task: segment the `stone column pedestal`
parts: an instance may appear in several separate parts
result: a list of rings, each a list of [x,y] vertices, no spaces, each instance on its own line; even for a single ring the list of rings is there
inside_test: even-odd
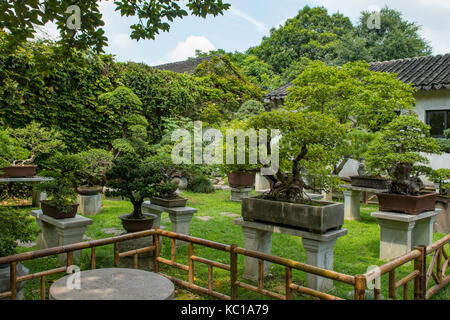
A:
[[[171,221],[172,225],[172,232],[189,235],[190,233],[190,223],[195,213],[197,213],[197,209],[189,207],[183,207],[167,208],[152,204],[150,201],[145,201],[142,207],[144,213],[149,213],[156,214],[159,218],[155,221],[154,226],[159,228],[161,219],[161,215],[163,212],[167,212]],[[179,247],[188,244],[184,241],[176,240],[176,246]]]
[[[32,194],[32,206],[35,207],[40,208],[41,206],[40,200],[47,200],[47,194],[44,192],[38,191],[40,190],[33,189]]]
[[[272,239],[272,232],[260,230],[253,228],[242,226],[242,230],[245,238],[245,248],[251,250],[269,254],[271,253]],[[244,259],[244,271],[243,278],[249,280],[254,281],[258,281],[258,259],[253,258],[245,256]],[[270,262],[264,262],[264,276],[268,276],[270,273]]]
[[[38,244],[39,249],[44,249],[82,242],[83,240],[83,235],[85,234],[87,227],[94,222],[90,219],[78,215],[74,218],[68,219],[55,219],[49,216],[44,215],[41,210],[32,210],[31,214],[36,217],[36,221],[41,230],[41,234],[39,235]],[[66,263],[67,254],[60,254],[58,260],[60,265],[65,265]],[[74,263],[76,263],[81,255],[81,250],[73,252]]]
[[[263,193],[269,191],[270,191],[270,186],[269,182],[264,176],[259,173],[256,173],[255,180],[255,191],[258,193]]]
[[[347,220],[360,220],[360,207],[361,191],[352,190],[348,190],[343,192],[344,194],[344,219]]]
[[[292,235],[302,238],[304,248],[306,252],[306,263],[318,267],[329,270],[333,270],[334,255],[333,250],[338,238],[347,234],[347,230],[343,229],[329,232],[322,235],[291,228],[256,222],[252,222],[244,221],[243,218],[234,220],[235,224],[241,226],[245,237],[245,248],[251,250],[271,254],[271,237],[273,232]],[[307,273],[306,278],[306,286],[323,292],[333,290],[333,280],[328,279]],[[257,259],[245,257],[244,262],[244,278],[255,281],[258,279],[258,264]],[[270,266],[267,262],[264,269],[265,276],[269,274]]]
[[[450,233],[450,198],[448,195],[447,197],[443,196],[438,196],[437,199],[436,204],[436,208],[441,210],[440,214],[438,215],[436,220],[434,224],[434,231],[438,233],[443,233],[445,234]]]
[[[98,195],[78,195],[79,204],[78,211],[81,214],[88,216],[94,216],[100,213],[102,208],[102,199],[101,194],[96,194]]]
[[[439,214],[440,210],[425,212],[418,215],[412,215],[390,212],[374,212],[370,216],[377,218],[380,229],[380,260],[384,260],[388,261],[399,257],[413,250],[416,246],[421,245],[429,246],[433,241],[433,225],[437,215]]]
[[[230,200],[236,202],[241,202],[243,198],[251,197],[252,193],[252,188],[233,188],[232,186],[231,191]]]

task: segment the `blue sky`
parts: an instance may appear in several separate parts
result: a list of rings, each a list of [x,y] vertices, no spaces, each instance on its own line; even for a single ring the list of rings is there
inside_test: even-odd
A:
[[[422,26],[421,34],[429,41],[435,54],[450,53],[450,38],[447,33],[450,28],[450,0],[393,0],[389,1],[377,0],[312,0],[308,1],[298,0],[231,0],[225,1],[231,4],[231,9],[221,16],[204,19],[190,16],[172,23],[170,32],[158,34],[155,40],[142,40],[138,42],[129,38],[130,32],[129,26],[134,23],[137,19],[121,17],[119,13],[114,11],[115,7],[112,0],[100,2],[101,3],[101,11],[104,16],[106,34],[109,40],[109,45],[105,51],[115,55],[118,61],[129,61],[144,62],[150,65],[154,65],[183,60],[193,55],[196,49],[207,51],[220,48],[229,51],[244,51],[250,47],[259,44],[263,36],[268,35],[270,28],[278,26],[287,19],[296,15],[298,11],[306,5],[315,6],[323,6],[328,9],[329,13],[340,12],[349,17],[353,22],[357,21],[361,11],[388,6],[402,12],[406,20],[416,22]]]

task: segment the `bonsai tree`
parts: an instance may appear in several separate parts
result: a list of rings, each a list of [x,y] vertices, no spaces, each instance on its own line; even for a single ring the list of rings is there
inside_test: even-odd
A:
[[[46,168],[43,173],[48,177],[53,178],[53,180],[40,183],[37,187],[39,190],[44,191],[48,194],[49,198],[48,204],[54,206],[62,213],[68,213],[71,209],[71,207],[76,200],[76,189],[80,182],[79,178],[81,174],[86,167],[86,162],[75,155],[69,155],[57,154],[45,162]]]
[[[430,127],[419,120],[415,114],[407,114],[399,117],[394,120],[381,131],[370,145],[364,157],[368,168],[370,172],[383,175],[387,175],[390,180],[389,189],[390,193],[406,195],[418,195],[422,184],[418,177],[420,173],[425,173],[426,166],[417,167],[421,164],[425,165],[430,161],[421,153],[440,153],[440,148],[438,144],[434,139],[430,137]]]
[[[120,125],[122,133],[121,137],[111,142],[116,153],[116,158],[125,154],[136,154],[142,157],[147,156],[149,149],[149,147],[146,141],[147,137],[147,130],[148,122],[143,114],[142,101],[134,94],[132,90],[126,87],[117,87],[114,91],[100,95],[98,100],[107,107],[120,115]]]
[[[105,174],[108,169],[112,163],[113,157],[112,153],[108,151],[100,149],[91,149],[91,150],[79,153],[76,156],[81,159],[81,161],[85,163],[85,167],[81,171],[79,174],[80,184],[83,186],[91,187],[100,186],[104,186],[106,183],[106,179]]]
[[[183,166],[173,164],[171,159],[168,154],[161,154],[152,156],[145,159],[145,165],[155,168],[160,171],[159,172],[161,178],[160,183],[155,185],[156,196],[160,198],[169,199],[173,199],[178,197],[177,193],[178,185],[172,182],[174,178],[177,174],[183,170]]]
[[[313,189],[309,182],[315,181],[315,189],[326,190],[338,184],[339,180],[332,175],[332,166],[338,161],[340,156],[336,151],[345,141],[345,135],[348,128],[332,117],[316,112],[305,112],[281,109],[270,112],[266,112],[249,120],[250,126],[257,129],[280,129],[282,137],[279,142],[280,168],[275,174],[266,176],[270,183],[270,192],[264,197],[268,199],[296,203],[305,203],[309,201],[306,196],[305,189]]]
[[[23,166],[29,164],[34,163],[36,159],[41,156],[50,154],[63,149],[64,145],[61,139],[61,134],[53,129],[48,129],[41,127],[41,125],[36,122],[32,122],[32,123],[23,128],[9,130],[9,135],[18,141],[22,147],[29,151],[29,156],[24,159],[18,159],[13,161],[12,165],[18,165]]]
[[[439,186],[439,191],[440,195],[445,196],[450,196],[450,169],[439,169],[435,170],[432,170],[430,176],[431,181],[432,181],[437,185]]]
[[[35,227],[35,220],[30,214],[20,210],[2,207],[4,208],[0,208],[0,257],[10,256],[16,254],[17,241],[27,242],[30,241],[34,241],[38,233],[37,229]]]
[[[16,162],[25,160],[29,157],[30,153],[29,151],[23,148],[18,140],[13,138],[8,134],[7,130],[1,129],[0,132],[0,167],[7,167],[12,165]]]
[[[111,196],[120,196],[129,198],[133,205],[133,212],[128,219],[135,219],[139,220],[144,218],[141,207],[145,198],[156,196],[162,191],[156,187],[165,179],[162,174],[160,168],[149,165],[143,160],[129,154],[122,157],[114,159],[111,167],[106,173],[107,182],[106,185],[107,188],[106,195]]]
[[[361,160],[361,155],[365,150],[361,150],[374,138],[373,134],[381,130],[394,119],[398,117],[398,111],[412,110],[415,103],[414,90],[411,85],[403,83],[395,74],[370,71],[368,62],[353,62],[345,64],[340,68],[333,66],[328,66],[319,60],[308,64],[298,78],[294,80],[285,104],[289,109],[320,112],[336,119],[342,124],[348,124],[349,143],[342,149],[337,151],[341,153],[341,159],[334,168],[334,174],[338,175],[349,159]],[[351,133],[355,130],[356,134]]]

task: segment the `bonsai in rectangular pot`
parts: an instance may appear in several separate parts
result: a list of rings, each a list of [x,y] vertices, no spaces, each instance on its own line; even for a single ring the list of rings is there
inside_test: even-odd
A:
[[[431,169],[419,164],[427,164],[429,161],[422,153],[440,153],[440,148],[435,139],[430,137],[430,127],[419,120],[415,114],[410,113],[399,117],[390,123],[385,129],[381,131],[377,137],[370,145],[368,150],[365,155],[366,162],[370,171],[379,174],[386,174],[390,180],[388,186],[389,192],[378,194],[379,208],[382,211],[390,211],[416,215],[426,211],[431,211],[435,209],[436,193],[420,195],[423,184],[419,177],[422,174],[426,174]]]
[[[37,166],[32,164],[44,156],[56,151],[60,150],[63,145],[59,133],[52,129],[47,129],[42,127],[37,122],[33,122],[23,128],[5,130],[1,132],[0,143],[0,177],[11,178],[25,177],[29,178],[34,176],[36,171]]]
[[[256,128],[278,129],[282,138],[273,136],[268,146],[272,153],[279,149],[280,161],[279,170],[264,168],[262,172],[270,182],[270,191],[260,197],[243,199],[242,210],[243,219],[247,221],[258,221],[301,229],[311,232],[322,234],[335,229],[340,229],[344,223],[344,209],[343,204],[323,201],[315,201],[310,199],[304,191],[311,188],[306,181],[316,181],[316,188],[327,190],[338,185],[340,180],[332,174],[333,166],[339,159],[339,155],[335,153],[341,143],[345,143],[345,134],[348,128],[331,117],[315,112],[305,112],[280,109],[253,117],[249,125]]]

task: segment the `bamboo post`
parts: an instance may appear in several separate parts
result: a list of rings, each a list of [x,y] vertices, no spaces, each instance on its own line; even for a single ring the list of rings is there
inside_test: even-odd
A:
[[[91,250],[91,269],[94,270],[96,269],[96,247],[92,247]]]
[[[159,235],[155,232],[153,235],[153,242],[155,247],[154,254],[154,259],[153,268],[155,273],[158,273],[159,271],[159,263],[158,261],[160,250]],[[157,229],[154,230],[157,231]]]
[[[134,269],[138,269],[138,254],[134,254],[133,257],[134,262],[133,263],[133,267]]]
[[[292,282],[292,268],[288,267],[286,267],[286,285],[285,283],[286,291],[286,300],[292,300],[293,298],[292,290],[291,286]]]
[[[232,244],[230,250],[230,271],[231,291],[231,299],[233,300],[237,300],[238,298],[238,288],[237,284],[238,272],[238,262],[236,250],[237,246],[236,244]]]
[[[403,299],[405,300],[409,300],[409,282],[406,282],[403,287]]]
[[[442,253],[444,249],[444,247],[440,247],[442,248],[438,249],[438,254],[436,264],[436,274],[438,282],[439,283],[441,283],[443,279],[442,276],[442,259],[443,255]]]
[[[260,290],[264,289],[264,261],[260,259],[258,261],[258,287]]]
[[[45,287],[46,277],[44,276],[42,276],[40,280],[41,288],[41,300],[45,300],[46,294],[46,285]]]
[[[395,300],[396,298],[396,290],[395,286],[396,282],[396,270],[394,269],[389,272],[389,299]]]
[[[69,267],[73,265],[73,252],[71,251],[69,252],[67,252],[67,267]]]
[[[189,283],[192,284],[194,283],[194,261],[192,258],[192,257],[194,254],[194,249],[193,244],[194,243],[190,242],[188,244],[188,257],[189,279]]]
[[[414,249],[421,251],[421,255],[415,259],[414,264],[414,269],[419,271],[419,275],[414,279],[414,300],[424,300],[426,296],[426,289],[427,291],[426,284],[426,263],[427,253],[426,246],[421,245]]]
[[[10,265],[10,287],[11,295],[10,300],[16,300],[17,288],[17,283],[16,281],[17,277],[16,270],[17,262],[11,262]]]
[[[119,266],[119,253],[118,242],[114,242],[114,264],[116,268]]]
[[[213,269],[212,265],[208,265],[208,289],[211,293],[213,290]]]
[[[176,259],[176,243],[175,239],[171,239],[171,261],[174,263]]]
[[[366,277],[363,275],[356,275],[355,278],[355,287],[354,296],[355,300],[365,300],[365,295],[366,281]]]

